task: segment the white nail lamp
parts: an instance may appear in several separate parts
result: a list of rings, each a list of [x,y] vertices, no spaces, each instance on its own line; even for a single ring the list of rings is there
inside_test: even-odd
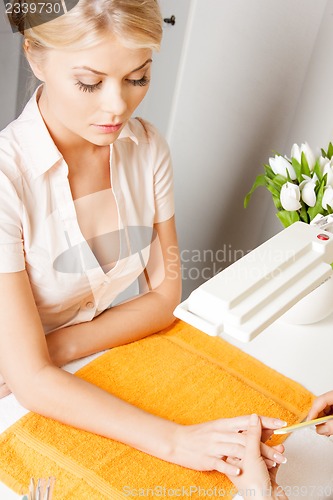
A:
[[[187,300],[178,305],[174,312],[175,316],[210,335],[216,336],[224,332],[237,339],[246,342],[251,340],[301,299],[332,276],[333,248],[333,216],[321,217],[313,226],[298,221],[282,231],[222,271],[192,292]]]

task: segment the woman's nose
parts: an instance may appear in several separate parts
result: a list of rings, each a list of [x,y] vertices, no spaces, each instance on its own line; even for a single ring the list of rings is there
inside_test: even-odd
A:
[[[103,94],[103,100],[102,105],[103,111],[115,116],[119,116],[124,115],[127,109],[127,102],[121,87],[117,85],[114,85],[105,90]]]

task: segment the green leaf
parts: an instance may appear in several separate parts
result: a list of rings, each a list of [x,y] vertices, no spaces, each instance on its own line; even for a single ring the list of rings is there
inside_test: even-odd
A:
[[[279,198],[280,194],[280,191],[270,182],[272,181],[268,181],[268,184],[266,186],[268,190],[274,196],[278,198]]]
[[[276,175],[270,166],[271,165],[266,164],[264,165],[265,171],[265,173],[268,178],[273,179],[275,176]]]
[[[280,174],[276,174],[278,175],[275,175],[274,179],[272,179],[272,181],[281,191],[281,187],[289,180],[287,178]],[[291,179],[290,182],[293,182]],[[289,178],[289,175],[288,176]]]
[[[292,158],[292,165],[295,171],[298,182],[301,183],[303,179],[302,176],[302,167],[300,163],[293,157]]]
[[[327,152],[327,156],[331,161],[333,154],[333,146],[331,142],[330,141]]]
[[[322,171],[319,163],[319,159],[318,159],[315,164],[313,170],[313,171],[317,176],[320,182],[322,180],[323,174],[322,176]]]
[[[328,146],[327,153],[322,147],[321,150],[322,156],[331,160],[333,155],[333,146],[331,142],[330,142]]]
[[[300,217],[297,211],[290,211],[282,210],[278,212],[277,212],[276,216],[279,218],[285,228],[296,222],[300,220]]]
[[[259,174],[261,175],[258,175],[250,190],[247,194],[244,199],[244,207],[246,208],[248,204],[253,193],[257,187],[262,186],[266,186],[266,176],[263,174]]]
[[[303,222],[307,223],[311,222],[309,221],[309,217],[304,202],[301,202],[302,206],[300,210],[299,211],[300,218]]]
[[[310,177],[311,173],[308,163],[307,159],[304,152],[302,152],[301,157],[301,173]]]
[[[275,206],[278,211],[279,209],[279,211],[283,209],[282,205],[281,204],[280,197],[277,197],[273,195],[272,198]]]

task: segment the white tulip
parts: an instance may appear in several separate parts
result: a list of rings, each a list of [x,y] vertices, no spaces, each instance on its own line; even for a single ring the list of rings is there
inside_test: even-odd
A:
[[[323,170],[323,175],[327,174],[327,178],[326,185],[328,185],[333,186],[333,169],[332,165],[330,161],[328,161],[324,166],[322,172]]]
[[[318,178],[316,174],[314,174],[313,178],[303,175],[304,181],[300,184],[301,196],[303,201],[310,207],[311,207],[315,206],[316,202],[316,198],[315,189]]]
[[[272,169],[275,174],[279,174],[285,177],[287,177],[287,170],[292,181],[296,179],[296,175],[295,171],[293,167],[286,158],[283,157],[276,154],[274,158],[269,158],[269,163]]]
[[[293,144],[291,151],[291,157],[294,157],[300,164],[301,162],[301,156],[304,151],[304,153],[306,158],[309,166],[310,170],[313,170],[316,160],[315,156],[310,147],[307,143],[303,143],[300,148],[297,144]]]
[[[324,210],[327,210],[327,206],[333,208],[333,187],[329,185],[325,187],[322,202],[322,206]]]
[[[300,148],[297,144],[293,144],[291,151],[291,157],[295,158],[300,164],[301,162],[301,152]]]
[[[300,191],[299,186],[289,182],[286,182],[282,187],[280,193],[280,200],[283,208],[288,211],[293,211],[297,210],[301,208],[300,197]]]
[[[330,160],[326,157],[320,156],[318,162],[319,160],[319,167],[320,165],[322,172],[325,167],[327,163],[328,165],[330,162]]]

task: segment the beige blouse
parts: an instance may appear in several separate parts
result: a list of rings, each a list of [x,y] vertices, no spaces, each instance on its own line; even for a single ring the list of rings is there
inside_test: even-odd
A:
[[[20,116],[0,133],[0,272],[5,273],[27,270],[38,310],[46,333],[62,327],[90,320],[112,305],[122,292],[134,283],[147,263],[153,238],[153,224],[170,219],[174,212],[172,170],[168,146],[165,141],[151,124],[137,119],[130,119],[115,142],[110,148],[110,173],[112,189],[93,194],[73,201],[68,180],[68,167],[48,132],[37,106],[37,90]],[[85,215],[90,212],[97,216],[98,224],[92,224]]]

